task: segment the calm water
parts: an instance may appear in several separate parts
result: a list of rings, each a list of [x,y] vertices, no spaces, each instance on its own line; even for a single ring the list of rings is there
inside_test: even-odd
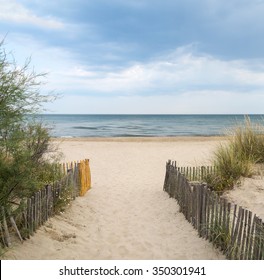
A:
[[[224,135],[227,129],[235,125],[244,121],[244,115],[39,115],[40,118],[51,127],[51,133],[53,137],[130,137],[143,136],[147,137],[156,136],[201,136]],[[252,122],[263,122],[264,115],[249,115]]]

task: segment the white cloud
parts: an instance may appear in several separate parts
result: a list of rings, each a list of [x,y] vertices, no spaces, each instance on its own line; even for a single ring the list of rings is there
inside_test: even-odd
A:
[[[192,91],[211,91],[240,90],[244,92],[251,89],[264,90],[264,71],[262,68],[262,61],[256,62],[239,60],[233,61],[228,61],[222,60],[206,55],[196,55],[188,51],[177,50],[165,56],[157,58],[147,63],[135,63],[129,67],[119,70],[108,69],[100,68],[95,70],[91,67],[75,64],[72,60],[67,67],[65,63],[61,63],[62,67],[53,73],[53,83],[59,80],[63,90],[69,91],[76,90],[81,90],[88,93],[99,93],[114,95],[144,95],[175,94]]]
[[[221,60],[211,56],[193,54],[189,50],[185,52],[181,49],[145,64],[137,63],[120,71],[96,71],[91,68],[76,64],[75,67],[60,69],[52,79],[54,84],[60,80],[61,91],[65,91],[65,96],[49,107],[53,112],[64,113],[158,113],[184,114],[205,113],[211,114],[224,113],[240,113],[244,114],[255,113],[263,113],[264,103],[264,72],[261,61],[245,61],[241,60],[231,61]],[[63,69],[73,69],[66,71]]]
[[[13,23],[31,24],[42,28],[53,29],[60,29],[64,27],[64,24],[60,21],[49,16],[48,17],[44,17],[36,15],[31,11],[16,1],[14,0],[0,0],[0,21],[15,22]]]
[[[32,54],[32,65],[36,67],[36,72],[49,72],[44,90],[53,90],[65,96],[49,106],[52,112],[59,113],[184,113],[263,113],[264,103],[264,71],[262,61],[245,61],[241,60],[231,61],[222,60],[205,54],[194,54],[189,47],[178,49],[168,54],[154,59],[146,63],[135,63],[121,70],[115,70],[103,65],[95,67],[78,63],[70,52],[60,48],[48,48],[28,37],[10,36],[15,52],[21,57]],[[17,44],[20,48],[16,49]]]

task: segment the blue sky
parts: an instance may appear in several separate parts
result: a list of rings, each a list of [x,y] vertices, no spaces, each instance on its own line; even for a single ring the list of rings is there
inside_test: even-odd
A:
[[[258,0],[124,0],[0,0],[0,38],[5,38],[5,49],[12,52],[21,65],[30,55],[34,67],[37,72],[48,72],[46,83],[42,88],[43,92],[55,91],[63,97],[46,107],[50,113],[155,113],[159,114],[206,113],[264,113],[264,0]]]

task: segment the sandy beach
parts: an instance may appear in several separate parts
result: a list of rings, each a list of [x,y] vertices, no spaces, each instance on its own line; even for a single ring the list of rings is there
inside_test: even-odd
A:
[[[59,149],[64,155],[63,161],[70,161],[89,158],[92,176],[92,189],[83,197],[78,197],[66,211],[51,219],[43,226],[37,232],[34,236],[22,244],[15,244],[4,257],[10,259],[128,259],[142,260],[147,259],[224,259],[225,257],[208,242],[198,237],[197,233],[179,211],[176,201],[169,198],[167,194],[163,192],[163,184],[165,172],[165,164],[168,159],[176,160],[179,165],[196,165],[208,163],[213,151],[218,143],[225,139],[214,137],[178,137],[176,138],[157,138],[79,139],[53,140],[55,144],[59,144]]]

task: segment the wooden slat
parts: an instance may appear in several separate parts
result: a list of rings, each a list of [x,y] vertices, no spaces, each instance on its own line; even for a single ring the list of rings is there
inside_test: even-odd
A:
[[[262,241],[261,232],[261,220],[257,217],[256,216],[255,223],[256,223],[255,230],[255,235],[254,252],[254,258],[255,260],[259,260],[260,259],[261,239]]]
[[[263,260],[264,260],[264,223],[262,220],[261,222],[261,233],[262,243],[260,251],[260,258],[258,259]]]
[[[224,236],[222,220],[223,212],[223,200],[220,196],[219,201],[219,214],[217,223],[219,234],[221,237],[219,241],[218,240],[219,247],[222,251],[223,246],[223,242],[222,244],[223,238],[226,236]]]
[[[205,238],[208,239],[209,239],[210,229],[210,221],[212,206],[211,208],[212,204],[211,192],[208,188],[207,190],[207,206],[206,204],[207,209],[206,212],[207,210],[206,221],[206,234]]]
[[[248,214],[248,210],[244,210],[244,217],[243,230],[243,234],[241,244],[241,248],[240,259],[243,260],[246,258],[246,246],[247,234],[247,230]]]
[[[3,227],[5,242],[9,248],[10,245],[11,247],[11,240],[7,224],[5,210],[3,206],[1,207],[1,211],[2,217]]]
[[[232,230],[231,225],[231,204],[229,201],[227,204],[227,211],[226,226],[226,230],[228,235],[229,241],[228,247],[226,249],[226,255],[228,259],[230,253],[230,249],[231,235],[232,235],[231,230]]]
[[[250,238],[252,223],[252,212],[250,211],[248,211],[247,226],[246,240],[245,249],[245,258],[243,258],[247,260],[250,259],[251,253],[251,249],[253,248],[250,248]]]
[[[254,235],[255,239],[254,237],[253,248],[253,253],[252,258],[253,260],[257,260],[257,253],[259,244],[258,243],[258,237],[257,233],[258,235],[257,221],[258,219],[256,215],[254,215],[253,224],[254,231]]]
[[[207,188],[206,186],[202,186],[202,191],[203,189],[202,196],[202,207],[201,211],[202,211],[201,215],[202,219],[201,218],[202,234],[201,232],[202,237],[206,237],[206,229],[207,227],[206,220],[207,222],[206,218],[206,214],[207,206],[206,208],[207,198]]]
[[[213,236],[214,232],[213,231],[214,227],[215,211],[215,195],[213,192],[211,195],[212,208],[211,213],[210,227],[209,225],[210,230],[209,237],[209,241],[212,242],[213,240]]]
[[[244,224],[244,220],[245,210],[241,207],[240,206],[241,212],[241,218],[238,236],[237,242],[238,250],[239,248],[238,252],[239,251],[238,259],[241,259],[242,249],[242,237]]]
[[[17,226],[15,221],[13,217],[11,215],[10,220],[10,221],[18,236],[21,242],[22,243],[23,243],[23,239]]]
[[[0,222],[0,229],[1,237],[2,245],[5,247],[9,246],[8,245],[5,238],[5,235],[1,221]]]

